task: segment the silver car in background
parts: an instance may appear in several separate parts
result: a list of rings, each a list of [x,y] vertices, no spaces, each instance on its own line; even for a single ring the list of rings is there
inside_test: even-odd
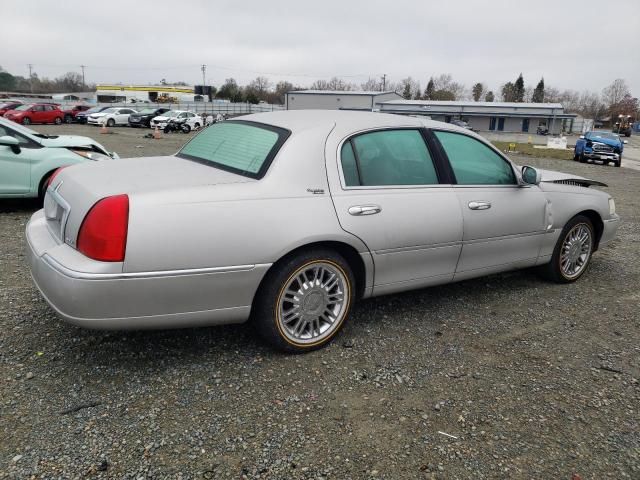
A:
[[[125,159],[77,165],[61,171],[47,189],[44,209],[35,213],[26,228],[32,277],[45,298],[63,319],[79,326],[104,329],[170,328],[243,322],[251,317],[257,329],[272,346],[290,352],[308,351],[326,345],[343,325],[356,299],[436,285],[514,269],[538,266],[547,277],[559,282],[575,282],[585,271],[594,252],[614,237],[620,221],[612,197],[588,186],[599,183],[571,175],[518,167],[478,135],[453,125],[403,116],[347,111],[282,111],[247,116],[207,127],[173,156]]]

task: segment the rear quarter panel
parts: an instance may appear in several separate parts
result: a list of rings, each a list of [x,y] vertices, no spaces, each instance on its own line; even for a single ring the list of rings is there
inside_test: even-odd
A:
[[[328,131],[320,128],[297,133],[286,141],[263,179],[251,182],[211,185],[131,195],[129,231],[124,271],[134,272],[272,263],[299,246],[320,241],[340,241],[351,245],[359,252],[365,252],[366,248],[359,240],[341,229],[329,193],[324,162],[324,144]]]

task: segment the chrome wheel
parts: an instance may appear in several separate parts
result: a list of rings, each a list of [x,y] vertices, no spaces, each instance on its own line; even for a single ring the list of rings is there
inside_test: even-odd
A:
[[[588,225],[584,223],[578,223],[568,232],[564,239],[560,252],[560,269],[563,275],[569,279],[575,278],[582,274],[587,265],[592,252],[592,247],[593,243],[592,236],[592,232]]]
[[[279,329],[289,341],[296,344],[309,345],[321,342],[331,336],[340,326],[348,310],[351,294],[350,290],[351,286],[344,271],[336,264],[326,261],[316,261],[305,264],[295,271],[289,278],[280,292],[277,304],[277,321]]]

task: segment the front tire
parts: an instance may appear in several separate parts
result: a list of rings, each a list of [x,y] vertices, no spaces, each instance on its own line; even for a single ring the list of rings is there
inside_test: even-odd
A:
[[[115,120],[111,118],[109,119],[108,119],[106,124],[107,124],[108,127],[114,127],[115,125]]]
[[[257,295],[252,312],[252,320],[261,336],[274,348],[288,353],[301,353],[318,349],[328,344],[341,328],[349,314],[355,298],[355,278],[346,260],[341,255],[331,250],[318,248],[295,254],[274,265],[263,281]]]
[[[31,123],[31,122],[30,118],[26,117],[22,119],[22,124],[25,125],[30,125]]]
[[[57,125],[63,124],[62,123],[63,119],[61,118],[63,117],[56,117],[54,120],[54,124]]]
[[[74,118],[70,115],[65,115],[64,120],[65,123],[70,124],[72,123],[73,119]]]
[[[595,239],[593,223],[587,216],[577,215],[566,224],[562,231],[554,249],[551,262],[541,267],[540,272],[545,278],[558,283],[570,283],[579,279],[587,269],[591,259],[595,244]]]

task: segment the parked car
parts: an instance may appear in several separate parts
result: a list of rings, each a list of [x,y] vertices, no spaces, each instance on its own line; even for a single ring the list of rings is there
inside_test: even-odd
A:
[[[86,105],[75,105],[71,106],[67,106],[61,107],[64,115],[63,120],[66,123],[71,123],[75,121],[76,117],[80,112],[84,112],[88,111],[91,107]]]
[[[450,122],[450,123],[459,127],[469,130],[473,130],[471,126],[465,121],[457,119],[455,119]]]
[[[87,123],[93,125],[104,125],[111,127],[118,125],[128,125],[128,120],[130,115],[138,112],[134,109],[123,107],[111,107],[97,113],[90,114],[87,118]]]
[[[612,162],[617,167],[621,166],[622,155],[625,141],[623,142],[618,134],[605,131],[590,131],[579,137],[574,148],[574,160],[579,161],[583,163],[589,160],[597,160],[602,161],[604,165]]]
[[[75,117],[75,122],[82,124],[86,124],[87,122],[88,116],[93,114],[102,112],[107,109],[112,107],[104,106],[96,106],[98,107],[93,107],[85,111],[77,113]]]
[[[0,198],[23,197],[38,197],[43,198],[47,183],[57,169],[63,167],[91,160],[110,159],[118,155],[109,152],[101,145],[90,138],[78,136],[68,136],[44,135],[27,128],[0,118]]]
[[[173,110],[169,110],[163,114],[152,119],[151,126],[153,128],[157,127],[163,131],[170,119],[179,120],[184,120],[184,124],[189,127],[190,130],[196,130],[203,126],[204,122],[202,118],[194,113],[189,111]]]
[[[28,125],[33,123],[46,124],[50,123],[61,124],[63,120],[64,116],[58,105],[46,103],[33,103],[31,104],[25,104],[17,106],[15,109],[7,111],[3,116],[5,118],[24,125]]]
[[[134,127],[150,127],[152,119],[165,113],[171,110],[168,108],[146,108],[136,113],[130,115],[128,120],[129,126]]]
[[[595,251],[614,238],[620,220],[610,194],[587,187],[604,184],[573,175],[518,167],[480,136],[450,124],[371,112],[294,110],[249,115],[210,126],[191,139],[175,156],[125,159],[71,167],[58,174],[47,189],[48,210],[36,212],[25,229],[33,280],[60,317],[79,326],[104,329],[129,329],[179,327],[243,322],[252,315],[255,327],[270,344],[285,351],[302,352],[325,346],[344,324],[356,299],[451,282],[508,270],[537,266],[551,279],[566,284],[583,276]]]
[[[0,117],[4,115],[7,111],[12,110],[19,106],[23,104],[21,101],[8,101],[6,102],[0,103]]]

